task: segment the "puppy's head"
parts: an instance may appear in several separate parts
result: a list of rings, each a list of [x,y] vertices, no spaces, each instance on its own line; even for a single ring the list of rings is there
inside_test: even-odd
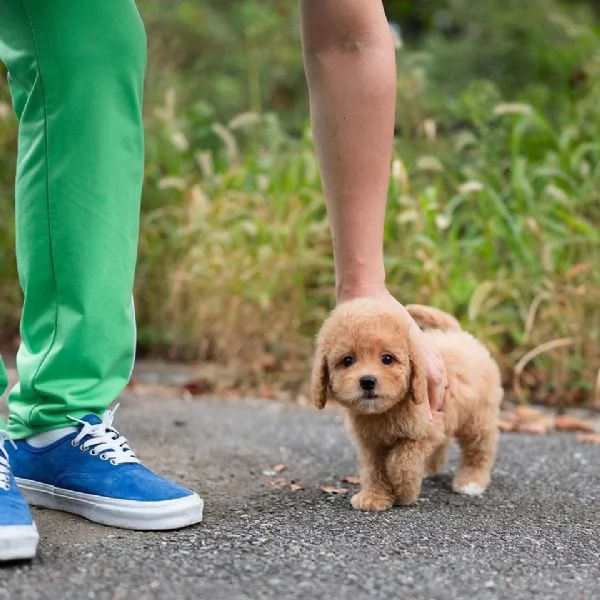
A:
[[[363,414],[378,414],[386,411],[396,404],[408,400],[416,403],[427,402],[427,385],[424,369],[420,358],[414,350],[409,334],[409,330],[412,322],[405,312],[383,302],[369,299],[357,299],[338,306],[324,323],[318,335],[312,377],[312,399],[317,407],[323,408],[328,400],[334,400],[353,412]]]

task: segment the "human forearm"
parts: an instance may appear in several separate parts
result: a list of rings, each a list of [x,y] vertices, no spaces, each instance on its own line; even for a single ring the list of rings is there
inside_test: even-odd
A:
[[[312,121],[334,246],[337,298],[342,299],[382,292],[386,288],[383,261],[383,233],[395,111],[395,59],[393,43],[381,2],[373,0],[301,0],[303,48],[306,72],[310,93]]]

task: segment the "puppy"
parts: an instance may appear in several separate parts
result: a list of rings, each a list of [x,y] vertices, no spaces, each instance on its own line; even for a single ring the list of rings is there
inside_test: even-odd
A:
[[[483,345],[462,329],[454,317],[437,309],[420,305],[398,306],[371,299],[357,299],[339,305],[324,323],[318,335],[311,385],[313,402],[322,409],[329,400],[335,400],[347,410],[347,426],[357,446],[360,471],[360,490],[351,500],[354,509],[366,511],[386,510],[394,504],[407,505],[417,501],[424,475],[438,474],[445,464],[451,439],[456,437],[461,449],[461,463],[453,481],[453,489],[458,493],[475,496],[482,494],[488,486],[498,440],[498,413],[503,394],[499,368]],[[426,373],[420,356],[413,344],[409,330],[413,325],[409,313],[425,331],[425,335],[438,350],[445,364],[449,385],[443,410],[430,417]]]

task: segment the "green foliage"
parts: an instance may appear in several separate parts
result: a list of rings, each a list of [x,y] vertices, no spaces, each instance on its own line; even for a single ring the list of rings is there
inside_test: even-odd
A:
[[[276,111],[283,115],[287,127],[297,132],[302,130],[306,114],[307,94],[301,60],[297,6],[287,0],[255,0],[210,2],[206,0],[142,0],[139,4],[148,34],[150,59],[148,81],[152,83],[148,87],[151,104],[157,102],[164,88],[177,87],[180,105],[187,106],[203,99],[218,109],[218,119],[229,118],[244,111],[263,112]]]
[[[429,73],[438,93],[445,94],[445,98],[456,98],[470,80],[484,79],[494,82],[505,97],[532,103],[541,110],[554,114],[567,108],[579,84],[579,78],[585,78],[585,63],[597,46],[597,36],[589,25],[591,21],[589,11],[582,8],[565,11],[554,0],[540,0],[528,2],[521,0],[506,0],[499,11],[496,2],[471,2],[467,0],[450,0],[448,4],[448,18],[458,33],[449,37],[436,32],[424,41],[423,48],[433,56],[444,58],[431,62]]]

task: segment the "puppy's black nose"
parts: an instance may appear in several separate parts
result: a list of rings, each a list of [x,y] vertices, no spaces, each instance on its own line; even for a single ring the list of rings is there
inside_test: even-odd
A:
[[[365,375],[360,377],[359,382],[362,389],[366,391],[370,391],[373,390],[377,382],[376,376],[369,375]]]

